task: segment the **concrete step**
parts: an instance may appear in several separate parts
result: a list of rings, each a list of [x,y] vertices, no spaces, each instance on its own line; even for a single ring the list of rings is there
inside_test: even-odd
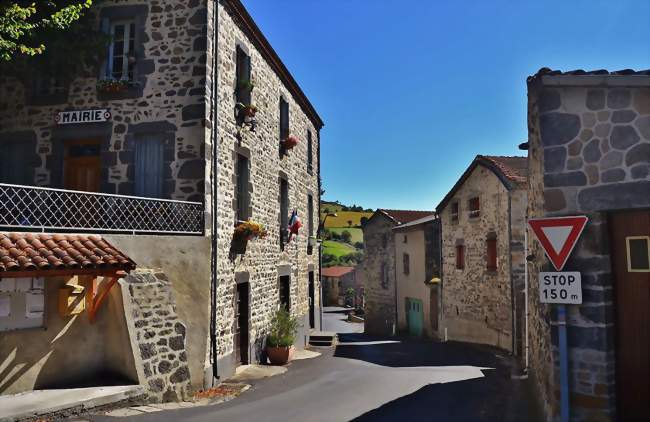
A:
[[[331,347],[335,345],[337,337],[336,333],[326,332],[312,332],[308,338],[308,345],[315,347]]]
[[[12,395],[0,396],[0,421],[12,421],[49,415],[54,415],[53,419],[57,419],[71,416],[87,410],[129,400],[137,400],[144,397],[145,393],[143,387],[138,385],[118,386],[52,390],[38,390]]]

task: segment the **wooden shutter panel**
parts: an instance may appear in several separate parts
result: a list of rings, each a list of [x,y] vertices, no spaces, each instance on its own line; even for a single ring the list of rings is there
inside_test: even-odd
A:
[[[163,140],[158,137],[151,135],[147,135],[136,140],[136,145],[135,164],[136,168],[135,177],[135,193],[137,196],[159,198],[163,198],[163,170],[164,144]]]
[[[497,243],[495,238],[486,240],[486,246],[487,270],[497,270]]]

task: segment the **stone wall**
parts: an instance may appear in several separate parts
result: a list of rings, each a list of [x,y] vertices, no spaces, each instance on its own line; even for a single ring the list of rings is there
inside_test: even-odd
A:
[[[30,97],[31,82],[0,76],[0,140],[23,140],[34,144],[35,152],[32,162],[35,186],[64,187],[62,166],[65,140],[101,139],[101,158],[102,162],[101,191],[107,193],[134,194],[134,144],[141,135],[149,134],[159,136],[166,140],[164,193],[167,198],[202,201],[204,189],[204,135],[206,63],[206,0],[154,0],[146,2],[139,0],[107,0],[91,9],[96,13],[98,28],[102,17],[136,17],[141,30],[136,41],[136,79],[140,85],[122,94],[105,94],[98,92],[96,86],[100,69],[90,69],[83,74],[74,76],[68,84],[64,95],[52,102],[33,101]],[[55,125],[54,118],[57,113],[66,110],[104,109],[108,109],[113,117],[106,123]]]
[[[308,255],[307,212],[308,194],[312,195],[314,203],[313,221],[318,223],[319,177],[318,149],[319,129],[300,106],[287,86],[261,53],[259,47],[233,18],[233,13],[220,2],[218,8],[218,46],[217,91],[218,161],[219,165],[217,181],[218,237],[217,263],[219,276],[217,295],[217,333],[220,377],[228,376],[238,363],[233,361],[234,296],[237,280],[248,280],[250,296],[250,355],[254,361],[261,359],[264,342],[272,315],[279,306],[279,275],[291,275],[291,313],[300,318],[302,324],[298,339],[302,346],[305,333],[309,331],[308,312],[309,308],[308,281],[309,272],[314,271],[316,297],[314,302],[319,304],[319,269],[318,250]],[[250,241],[246,253],[232,259],[229,255],[235,221],[235,169],[237,152],[248,156],[250,167],[250,205],[252,220],[264,224],[269,233],[267,238]],[[250,55],[254,87],[251,102],[258,107],[256,132],[238,126],[235,118],[236,50],[238,45]],[[281,177],[289,182],[289,212],[295,208],[304,225],[297,236],[282,250],[280,246],[280,196],[279,181]],[[279,153],[279,103],[282,96],[289,104],[290,133],[299,138],[300,143],[282,158]],[[307,167],[307,130],[313,134],[313,174],[309,173]]]
[[[627,76],[543,76],[539,74],[528,81],[529,168],[529,217],[586,214],[590,219],[565,268],[582,273],[583,305],[568,307],[568,333],[570,369],[571,415],[573,420],[613,419],[615,412],[614,324],[613,282],[608,241],[607,215],[604,211],[650,207],[650,88],[624,82]],[[529,266],[530,300],[530,356],[531,370],[549,419],[559,417],[559,390],[555,314],[549,306],[539,303],[537,278],[540,271],[552,271],[551,266],[535,239],[529,239],[529,252],[536,258]]]
[[[397,224],[380,212],[376,212],[373,216],[363,227],[365,253],[362,265],[364,277],[363,284],[366,296],[365,319],[365,332],[370,334],[387,335],[393,335],[396,330],[396,311],[395,307],[396,293],[395,233],[392,229]]]
[[[126,316],[140,384],[146,387],[150,402],[186,400],[191,398],[191,390],[190,373],[186,348],[186,326],[178,317],[176,310],[176,303],[173,297],[171,283],[163,272],[152,270],[137,270],[120,280],[124,302],[124,311]]]
[[[509,192],[503,183],[493,172],[480,164],[471,173],[440,213],[442,237],[442,266],[443,270],[441,335],[446,331],[447,339],[489,344],[512,351],[513,331],[511,292],[511,247],[509,205]],[[497,240],[497,271],[487,270],[486,249],[486,240],[493,235]],[[465,269],[456,269],[456,245],[464,245],[465,253]],[[479,197],[480,207],[480,216],[469,218],[469,200],[474,197]],[[451,222],[451,204],[457,201],[459,205],[459,222]],[[523,245],[523,236],[519,242]],[[524,211],[519,207],[518,212]]]

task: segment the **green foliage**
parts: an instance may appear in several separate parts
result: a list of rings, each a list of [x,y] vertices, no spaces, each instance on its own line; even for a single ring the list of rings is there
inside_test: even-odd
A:
[[[296,317],[291,316],[286,307],[281,307],[275,314],[272,319],[270,332],[267,338],[267,346],[272,347],[288,347],[293,345],[298,329],[298,321]]]
[[[352,237],[350,232],[351,231],[345,230],[341,232],[341,238],[344,242],[349,243],[351,242],[351,237]]]
[[[16,0],[12,1],[4,0],[0,3],[0,61],[10,61],[19,56],[34,56],[43,54],[51,40],[49,36],[55,32],[65,30],[82,17],[85,11],[91,7],[93,0],[53,0],[36,2],[29,0]]]

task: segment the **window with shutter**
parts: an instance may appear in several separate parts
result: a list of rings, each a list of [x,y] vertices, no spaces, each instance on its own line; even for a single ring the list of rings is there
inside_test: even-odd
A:
[[[283,249],[288,240],[288,219],[289,201],[288,182],[285,178],[280,178],[280,241],[281,249]]]
[[[236,101],[245,105],[251,104],[251,95],[252,91],[251,76],[251,58],[238,46],[236,52],[237,57],[236,62]]]
[[[405,253],[403,255],[403,272],[406,276],[407,275],[410,273],[410,262],[409,255]]]
[[[32,175],[32,170],[28,162],[29,151],[30,145],[25,142],[4,142],[0,143],[0,183],[14,184],[19,185],[31,185],[34,183]]]
[[[151,135],[137,137],[135,144],[135,193],[137,196],[154,198],[162,198],[164,194],[164,160],[164,141],[159,136]]]
[[[497,269],[497,242],[496,238],[491,238],[486,240],[486,251],[487,269],[493,271]]]
[[[107,66],[107,77],[119,80],[127,80],[134,81],[135,55],[135,48],[136,26],[134,20],[121,20],[110,23],[109,33],[111,37],[111,43],[109,46],[109,54]]]
[[[469,217],[471,218],[475,218],[479,216],[480,214],[480,202],[479,197],[474,197],[469,200]]]
[[[456,268],[459,269],[464,269],[465,265],[465,249],[464,245],[457,245],[456,248]]]
[[[281,96],[280,101],[280,141],[286,139],[289,135],[289,104]]]
[[[237,182],[236,191],[237,213],[236,218],[238,222],[247,220],[251,217],[249,213],[250,202],[249,183],[249,162],[248,158],[238,153],[237,158],[237,173],[236,178]]]
[[[313,145],[312,134],[310,130],[308,130],[307,135],[307,170],[310,175],[313,174]]]

